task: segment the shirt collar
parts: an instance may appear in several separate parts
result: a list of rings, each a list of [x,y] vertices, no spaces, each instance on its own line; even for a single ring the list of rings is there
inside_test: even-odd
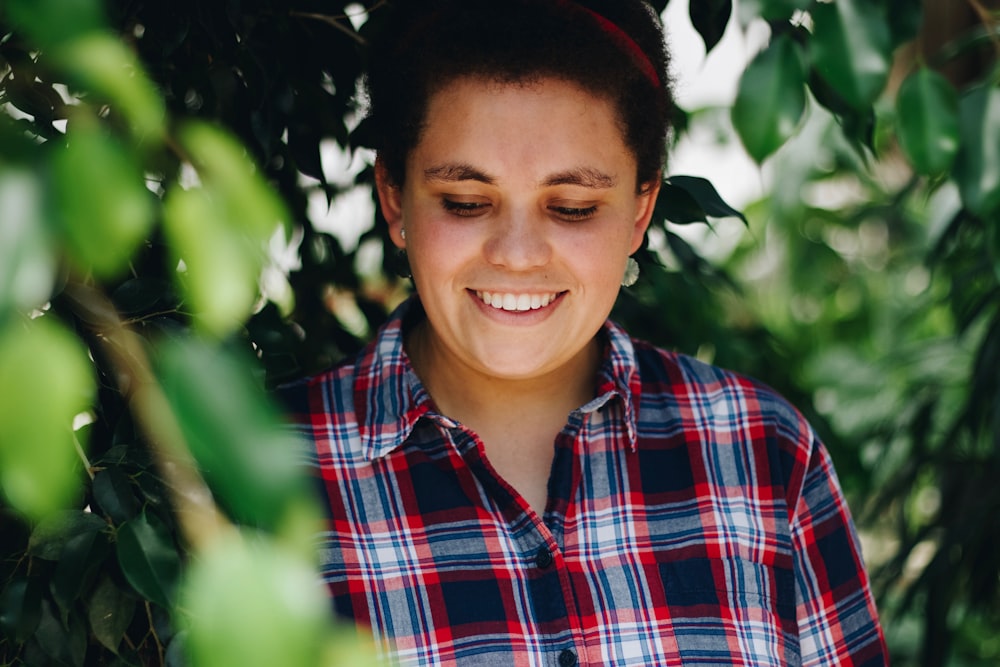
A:
[[[434,412],[431,398],[415,373],[403,346],[405,333],[409,323],[424,316],[418,298],[414,295],[397,307],[358,360],[353,390],[356,415],[366,459],[373,460],[386,456],[408,438],[418,421],[425,416],[433,418],[446,428],[457,426],[453,421]],[[600,409],[617,396],[622,402],[627,444],[633,452],[637,442],[636,420],[641,385],[632,341],[626,332],[613,322],[607,321],[599,334],[605,341],[605,351],[595,398],[580,408],[581,412],[591,413]]]

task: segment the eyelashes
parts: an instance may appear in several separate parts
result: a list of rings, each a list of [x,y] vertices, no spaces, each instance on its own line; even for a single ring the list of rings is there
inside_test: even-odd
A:
[[[491,207],[490,203],[480,202],[457,201],[443,197],[441,204],[445,211],[458,217],[478,217],[487,213]],[[593,217],[598,211],[597,204],[585,207],[550,206],[548,209],[555,218],[565,221],[582,221]]]

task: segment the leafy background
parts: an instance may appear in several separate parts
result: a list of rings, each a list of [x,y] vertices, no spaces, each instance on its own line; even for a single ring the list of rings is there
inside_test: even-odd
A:
[[[359,665],[371,659],[365,640],[330,622],[322,593],[313,585],[311,538],[317,512],[266,386],[321,369],[357,350],[409,287],[393,275],[394,256],[383,227],[370,220],[354,245],[322,221],[324,208],[370,190],[371,172],[356,96],[368,32],[379,20],[381,2],[308,1],[5,0],[0,6],[0,506],[0,665]],[[689,8],[689,19],[711,52],[730,23],[770,35],[760,52],[746,65],[734,103],[684,110],[676,137],[739,143],[767,177],[763,196],[743,208],[746,230],[722,257],[707,251],[723,220],[740,219],[705,180],[672,174],[666,181],[636,287],[624,292],[614,315],[641,337],[762,378],[793,400],[822,432],[859,522],[895,665],[989,665],[1000,659],[1000,274],[1000,34],[996,1],[960,0],[700,0]],[[320,147],[338,147],[356,158],[348,182],[331,174]]]

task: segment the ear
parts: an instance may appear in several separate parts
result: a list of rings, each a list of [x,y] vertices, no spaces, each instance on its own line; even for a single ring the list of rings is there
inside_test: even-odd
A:
[[[403,224],[402,201],[402,188],[394,182],[381,158],[377,157],[375,164],[375,184],[382,213],[388,224],[390,238],[397,247],[404,248],[405,244],[402,234]]]
[[[635,252],[641,247],[646,232],[649,226],[655,207],[656,200],[661,187],[662,179],[658,173],[656,179],[645,185],[640,193],[636,195],[636,212],[630,249],[630,254]]]

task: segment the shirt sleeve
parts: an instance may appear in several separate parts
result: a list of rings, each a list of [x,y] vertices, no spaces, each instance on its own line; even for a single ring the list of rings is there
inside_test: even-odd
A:
[[[803,666],[844,665],[873,667],[890,663],[857,536],[828,452],[810,430],[812,444],[807,466],[791,523],[792,537],[795,548],[797,614],[802,662]]]

